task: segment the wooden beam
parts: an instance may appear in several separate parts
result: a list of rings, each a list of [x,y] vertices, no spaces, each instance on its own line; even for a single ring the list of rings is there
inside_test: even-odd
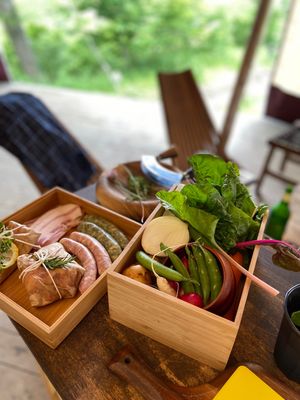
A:
[[[3,57],[0,52],[0,82],[6,82],[10,81],[10,77],[9,74],[5,61]]]
[[[260,39],[269,9],[271,4],[271,0],[261,0],[258,9],[246,50],[234,89],[226,115],[223,128],[220,134],[220,139],[218,153],[225,154],[225,147],[230,135],[236,113],[246,81],[248,77],[249,73],[256,49]]]

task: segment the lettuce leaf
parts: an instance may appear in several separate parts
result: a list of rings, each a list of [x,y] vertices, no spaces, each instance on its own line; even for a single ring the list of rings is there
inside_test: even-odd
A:
[[[226,162],[222,159],[214,155],[206,154],[198,154],[189,158],[189,161],[192,166],[194,175],[197,183],[207,183],[218,189],[222,196],[228,201],[232,201],[234,205],[241,209],[248,215],[251,217],[255,213],[256,206],[252,199],[246,186],[239,181],[239,170],[237,164],[230,162]]]
[[[191,157],[189,160],[192,165],[196,183],[185,185],[180,192],[171,192],[161,191],[157,193],[157,197],[161,200],[164,207],[170,210],[181,219],[188,222],[193,232],[193,237],[200,237],[206,243],[215,247],[219,246],[227,251],[234,247],[237,242],[255,239],[258,233],[260,223],[252,218],[256,211],[256,206],[251,197],[247,189],[239,180],[239,171],[237,165],[231,162],[226,162],[217,156],[205,154],[199,154]]]
[[[205,244],[209,245],[213,247],[218,247],[218,246],[215,240],[215,231],[218,221],[217,217],[202,210],[188,205],[187,198],[183,193],[175,191],[175,192],[160,191],[156,195],[161,201],[164,208],[169,210],[173,212],[177,217],[186,222],[196,230],[199,236]]]

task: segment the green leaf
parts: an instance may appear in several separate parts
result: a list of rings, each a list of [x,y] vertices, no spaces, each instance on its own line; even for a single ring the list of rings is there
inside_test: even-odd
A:
[[[206,181],[216,186],[221,186],[224,180],[224,176],[228,171],[228,166],[226,162],[221,158],[217,156],[209,154],[198,154],[191,156],[188,160],[192,167],[197,182],[201,182]],[[235,168],[238,176],[240,174],[236,165]]]
[[[164,207],[170,210],[180,218],[189,223],[191,236],[195,239],[199,238],[206,243],[218,248],[218,247],[228,251],[235,246],[237,242],[256,239],[260,225],[261,211],[257,220],[252,219],[256,210],[256,206],[251,197],[247,188],[239,180],[239,171],[237,165],[231,162],[226,162],[222,159],[214,155],[206,154],[197,154],[189,158],[197,183],[185,185],[180,192],[170,192],[161,191],[156,195],[162,202]]]
[[[183,193],[175,191],[174,192],[160,191],[156,195],[161,201],[165,209],[172,211],[175,215],[184,221],[189,223],[190,226],[194,228],[199,236],[204,242],[206,244],[211,246],[215,248],[219,247],[215,240],[215,231],[218,221],[217,217],[201,209],[189,206],[186,197]]]
[[[75,260],[76,257],[74,256],[68,255],[64,257],[59,257],[59,256],[51,258],[46,259],[43,263],[47,268],[53,270],[53,269],[66,267]]]
[[[246,186],[239,181],[239,170],[237,165],[232,162],[226,162],[221,158],[217,156],[208,154],[196,154],[189,158],[189,161],[192,166],[197,183],[208,183],[218,189],[224,199],[231,201],[239,208],[241,208],[245,213],[251,217],[255,210],[256,206],[252,199]]]
[[[283,246],[279,244],[277,245],[275,244],[271,246],[276,250],[276,253],[272,255],[272,260],[274,264],[288,270],[293,271],[300,272],[300,260],[298,254],[294,253],[292,247]]]
[[[186,196],[188,205],[194,207],[200,208],[205,211],[216,216],[219,219],[216,230],[215,237],[216,242],[226,251],[234,247],[237,241],[251,240],[252,238],[256,238],[259,228],[259,223],[254,221],[249,215],[234,205],[232,201],[227,198],[223,197],[221,193],[211,184],[207,183],[202,183],[198,184],[191,184],[187,185],[182,189],[181,193]]]
[[[12,244],[12,231],[6,228],[3,222],[0,222],[0,267],[2,263],[2,265],[1,269],[3,269],[3,263],[5,259],[6,255],[10,248]]]
[[[298,327],[300,328],[300,310],[298,311],[296,311],[292,313],[291,318],[292,322]]]

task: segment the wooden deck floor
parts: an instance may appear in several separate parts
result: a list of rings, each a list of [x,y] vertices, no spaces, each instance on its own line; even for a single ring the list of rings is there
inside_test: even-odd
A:
[[[164,123],[159,102],[154,100],[141,100],[98,94],[20,84],[15,84],[11,86],[0,85],[0,94],[13,90],[27,91],[41,98],[47,105],[52,110],[103,165],[108,168],[126,160],[138,159],[143,154],[157,154],[168,146],[166,141]],[[47,399],[47,395],[34,360],[27,348],[4,313],[0,311],[0,400],[40,400]],[[257,115],[250,115],[240,114],[234,132],[228,146],[228,153],[238,162],[250,171],[256,174],[260,171],[267,149],[267,140],[286,129],[286,125],[269,120],[262,121]],[[38,192],[24,172],[19,162],[0,147],[0,218],[9,214],[38,196]],[[262,189],[266,201],[272,204],[279,200],[285,186],[268,177]],[[299,171],[293,166],[289,165],[287,170],[288,174],[297,176]]]

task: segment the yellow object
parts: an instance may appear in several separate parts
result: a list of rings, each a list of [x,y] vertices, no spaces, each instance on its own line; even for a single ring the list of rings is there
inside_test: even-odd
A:
[[[282,397],[250,370],[247,367],[241,366],[236,369],[236,370],[217,394],[213,400],[280,400],[284,400]]]
[[[17,246],[13,243],[11,243],[11,245],[8,251],[7,251],[1,264],[2,268],[6,269],[7,268],[11,267],[16,261],[19,254],[19,251]]]

